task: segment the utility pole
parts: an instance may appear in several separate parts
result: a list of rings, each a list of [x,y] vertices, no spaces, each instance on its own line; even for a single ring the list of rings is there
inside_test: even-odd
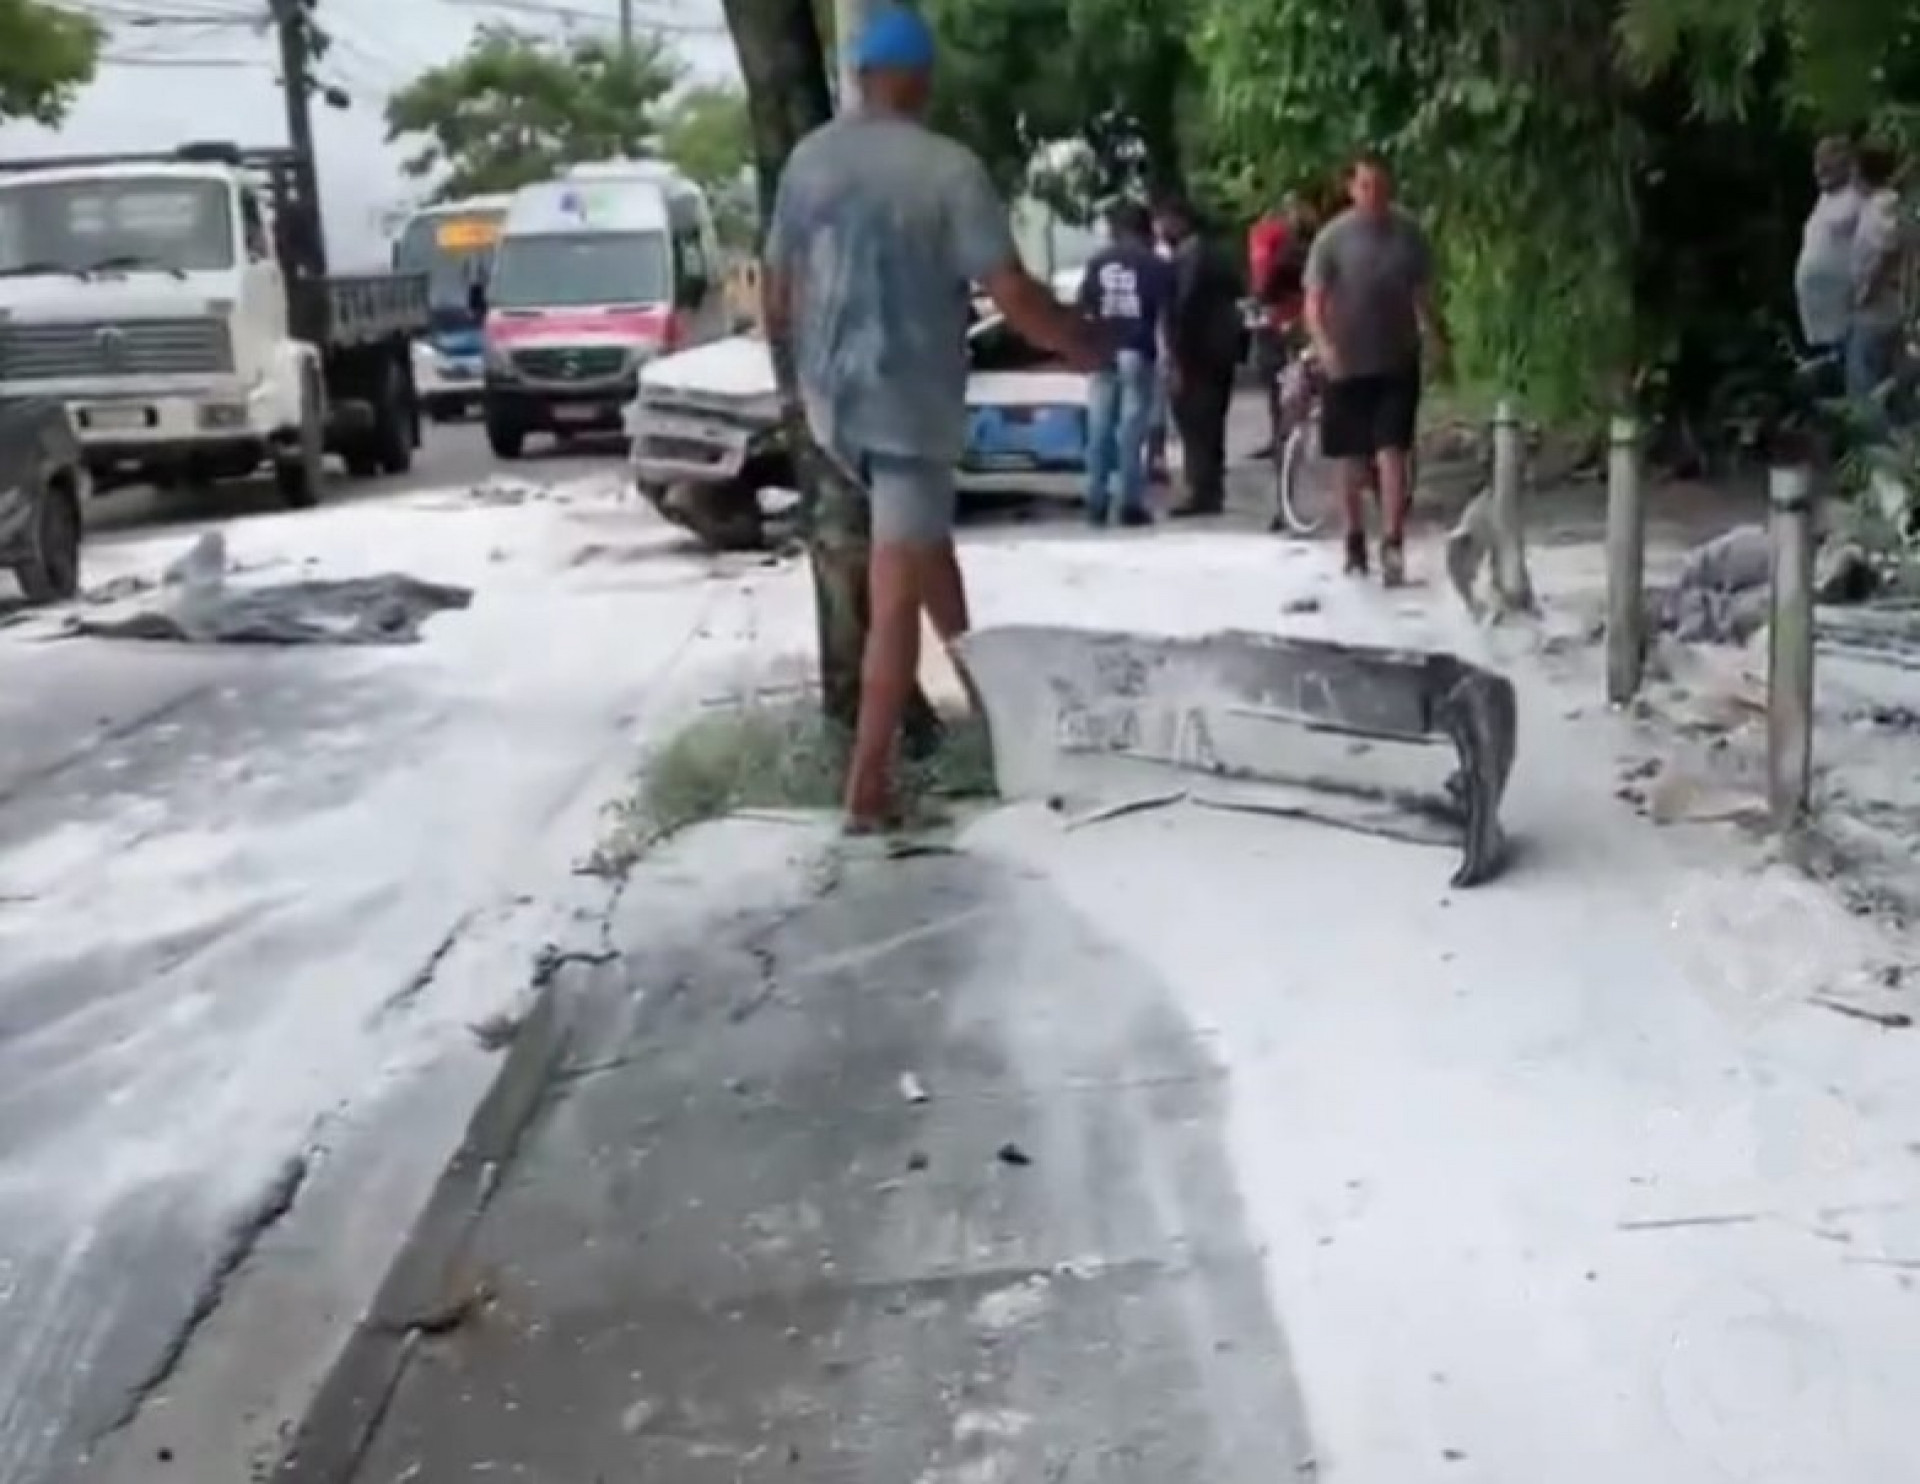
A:
[[[635,48],[635,22],[633,0],[620,0],[618,28],[619,44],[621,55],[629,64],[633,60]]]
[[[304,245],[306,262],[290,266],[297,272],[309,270],[318,276],[327,273],[326,251],[320,210],[316,156],[310,112],[312,81],[309,71],[310,35],[308,12],[314,0],[271,0],[271,11],[277,35],[289,145],[295,157],[296,187],[302,199],[297,229],[312,239]]]

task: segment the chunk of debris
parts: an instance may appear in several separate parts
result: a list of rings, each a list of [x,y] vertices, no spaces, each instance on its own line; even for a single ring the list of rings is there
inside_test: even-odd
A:
[[[490,1052],[504,1049],[514,1040],[522,1023],[519,1017],[502,1012],[471,1024],[468,1028],[476,1043],[482,1050]]]
[[[1913,1016],[1903,1012],[1885,1012],[1875,1011],[1823,996],[1814,996],[1809,998],[1809,1003],[1846,1017],[1877,1025],[1884,1029],[1907,1029],[1914,1025]]]
[[[898,1085],[902,1098],[910,1104],[921,1105],[930,1102],[930,1096],[924,1086],[915,1074],[909,1071],[901,1074]]]
[[[186,552],[168,564],[162,574],[162,586],[204,590],[220,587],[230,569],[224,534],[218,528],[203,533]]]
[[[996,1153],[996,1158],[1000,1163],[1015,1167],[1027,1167],[1033,1164],[1032,1158],[1017,1144],[1009,1142],[1002,1145]]]

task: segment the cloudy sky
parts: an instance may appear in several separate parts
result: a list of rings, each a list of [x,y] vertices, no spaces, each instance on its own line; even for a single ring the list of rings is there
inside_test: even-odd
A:
[[[193,139],[230,139],[243,144],[283,144],[285,134],[272,35],[263,28],[267,0],[56,0],[67,8],[91,11],[112,26],[106,61],[58,133],[18,124],[0,130],[0,147],[10,159],[32,154],[154,150]],[[413,187],[399,173],[400,148],[385,144],[381,116],[385,96],[419,72],[459,53],[477,25],[497,21],[557,36],[569,31],[613,35],[620,0],[317,0],[316,14],[336,40],[321,75],[350,93],[353,105],[344,112],[316,106],[315,118],[330,243],[337,267],[375,266],[384,261],[383,215],[406,202]],[[699,78],[730,77],[735,69],[716,0],[632,0],[638,25],[664,33]]]

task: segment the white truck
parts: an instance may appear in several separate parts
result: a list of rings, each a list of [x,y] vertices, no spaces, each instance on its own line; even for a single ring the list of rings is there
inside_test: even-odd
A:
[[[430,326],[425,274],[327,275],[317,203],[304,199],[294,152],[215,143],[184,146],[172,153],[0,161],[0,396],[54,398],[68,407],[96,489],[136,482],[197,484],[248,476],[269,463],[285,504],[311,506],[323,492],[325,454],[336,453],[354,477],[406,472],[420,437],[411,348]]]

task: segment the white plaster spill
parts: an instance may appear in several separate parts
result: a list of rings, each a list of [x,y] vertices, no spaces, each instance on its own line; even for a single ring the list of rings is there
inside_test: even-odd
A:
[[[1128,815],[1070,832],[1042,808],[1005,809],[970,830],[963,844],[1046,878],[1099,933],[1158,972],[1229,1070],[1231,1150],[1305,1397],[1320,1475],[1363,1484],[1439,1476],[1449,1457],[1488,1484],[1832,1480],[1897,1480],[1911,1471],[1910,1397],[1920,1378],[1911,1336],[1912,1277],[1896,1264],[1920,1255],[1912,1134],[1920,1115],[1910,1042],[1807,1005],[1806,994],[1901,955],[1884,932],[1726,830],[1657,831],[1611,797],[1627,724],[1595,712],[1590,668],[1571,692],[1535,654],[1542,631],[1476,631],[1436,593],[1394,596],[1334,578],[1325,547],[1292,564],[1261,544],[1195,537],[1101,549],[1092,543],[982,552],[969,566],[981,622],[1068,623],[1176,632],[1252,627],[1451,648],[1506,669],[1521,692],[1520,760],[1505,814],[1524,851],[1506,879],[1475,891],[1449,890],[1450,855],[1292,822],[1170,810]],[[1276,616],[1303,591],[1323,597],[1316,614]],[[1552,600],[1555,566],[1541,562],[1535,578]]]
[[[488,1062],[466,1027],[521,1002],[537,949],[584,932],[607,888],[573,873],[602,830],[601,806],[626,787],[647,740],[711,689],[710,666],[737,662],[757,627],[755,585],[712,581],[707,561],[679,553],[655,515],[595,482],[509,507],[431,497],[234,521],[225,536],[238,576],[280,569],[333,578],[394,569],[476,588],[473,609],[433,619],[420,646],[373,655],[181,650],[165,645],[35,644],[19,625],[0,641],[0,793],[9,790],[0,895],[0,1272],[0,1479],[28,1476],[54,1459],[63,1426],[101,1426],[116,1384],[131,1388],[158,1356],[163,1326],[130,1340],[117,1326],[174,1301],[184,1322],[202,1263],[293,1154],[405,1137],[379,1111],[434,1068]],[[646,583],[588,582],[574,568],[583,525],[650,549]],[[197,536],[177,530],[102,543],[95,576],[157,574]],[[350,1298],[309,1317],[315,1352],[359,1309]]]
[[[1032,1321],[1046,1310],[1050,1302],[1050,1286],[1046,1277],[1033,1277],[1016,1284],[989,1292],[976,1301],[971,1314],[972,1322],[981,1330],[996,1334],[1015,1329]]]

